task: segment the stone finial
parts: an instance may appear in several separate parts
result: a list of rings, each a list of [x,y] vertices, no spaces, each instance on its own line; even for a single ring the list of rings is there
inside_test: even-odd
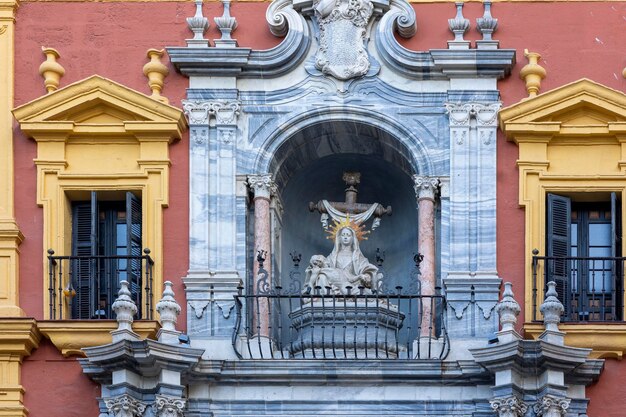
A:
[[[118,396],[104,399],[105,405],[110,415],[116,417],[141,417],[146,409],[146,404],[134,398],[127,394],[123,394]]]
[[[546,77],[546,70],[537,63],[541,59],[541,55],[537,53],[528,51],[528,49],[524,49],[524,56],[528,59],[529,63],[522,68],[520,72],[520,78],[524,80],[526,84],[526,88],[530,98],[536,96],[539,92],[541,85],[541,80]]]
[[[505,287],[502,298],[496,307],[496,310],[499,315],[502,331],[514,331],[514,327],[517,322],[517,317],[521,310],[518,302],[514,299],[514,295],[512,289],[512,283],[506,282],[504,285]]]
[[[131,340],[137,339],[140,337],[132,331],[133,316],[138,312],[137,306],[136,306],[131,297],[131,293],[128,287],[129,283],[125,280],[120,282],[120,287],[117,298],[112,305],[112,308],[116,315],[116,319],[118,323],[117,329],[111,332],[113,336],[113,342],[126,339]]]
[[[237,28],[237,22],[235,18],[230,15],[230,10],[231,0],[222,0],[223,8],[223,15],[219,17],[215,17],[214,20],[221,33],[221,39],[214,39],[215,46],[223,48],[230,47],[237,47],[238,45],[236,40],[231,37],[232,32]]]
[[[528,410],[528,406],[522,401],[517,397],[513,395],[507,397],[495,398],[494,400],[490,400],[490,404],[492,408],[498,417],[523,417]]]
[[[46,60],[40,65],[39,70],[40,75],[42,75],[44,79],[44,83],[48,94],[51,93],[59,88],[60,79],[65,73],[65,69],[56,60],[61,57],[56,49],[52,48],[42,47],[42,51],[46,56]]]
[[[560,300],[557,297],[556,284],[553,280],[547,283],[548,288],[544,302],[540,305],[540,311],[544,317],[544,324],[546,331],[559,331],[558,326],[560,318],[564,311],[564,307]]]
[[[448,19],[449,29],[453,33],[455,37],[453,41],[448,41],[448,49],[469,49],[470,42],[464,40],[464,33],[468,30],[470,23],[469,19],[464,18],[462,10],[464,5],[463,1],[455,3],[456,7],[456,16],[452,19]]]
[[[164,50],[150,49],[147,52],[147,57],[151,60],[143,66],[143,73],[148,79],[148,84],[152,91],[151,98],[168,104],[169,100],[161,95],[164,84],[164,79],[169,73],[167,66],[160,61],[164,54]]]
[[[208,41],[204,37],[205,32],[209,29],[209,23],[207,18],[203,16],[202,6],[203,4],[203,0],[195,0],[196,11],[194,16],[186,19],[189,28],[193,33],[194,35],[192,39],[188,39],[187,42],[188,46],[199,47],[208,47]]]
[[[181,333],[176,330],[175,325],[177,321],[177,317],[181,311],[180,305],[176,302],[172,288],[173,283],[167,280],[164,284],[165,288],[161,300],[156,305],[156,309],[160,316],[160,322],[162,327],[159,331],[158,338],[160,342],[178,344],[178,335]]]
[[[493,40],[492,35],[497,30],[498,19],[493,18],[491,14],[491,1],[486,0],[483,2],[484,12],[483,16],[476,19],[477,28],[478,32],[482,34],[482,40],[476,42],[478,49],[498,49],[498,41]]]

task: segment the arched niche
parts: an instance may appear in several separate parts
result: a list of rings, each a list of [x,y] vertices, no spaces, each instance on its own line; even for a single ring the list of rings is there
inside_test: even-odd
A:
[[[305,269],[311,256],[315,254],[328,255],[332,249],[333,243],[321,225],[319,212],[309,213],[308,202],[323,199],[331,201],[344,201],[346,184],[342,181],[343,171],[357,171],[361,173],[358,201],[362,203],[377,202],[393,208],[393,216],[384,216],[380,226],[361,242],[361,249],[371,262],[375,263],[377,248],[385,252],[385,267],[387,282],[390,286],[400,285],[407,286],[411,281],[412,257],[417,251],[417,207],[412,177],[416,173],[413,158],[406,147],[396,138],[383,130],[364,123],[333,121],[313,125],[299,131],[284,142],[276,151],[270,162],[271,172],[276,181],[283,206],[283,212],[280,227],[280,235],[275,248],[276,275],[284,287],[289,283],[289,272],[292,267],[290,252],[295,251],[302,254],[301,271]]]

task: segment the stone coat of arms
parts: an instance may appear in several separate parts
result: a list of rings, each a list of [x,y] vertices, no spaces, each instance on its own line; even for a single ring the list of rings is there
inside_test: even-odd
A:
[[[319,40],[319,48],[315,56],[315,67],[323,73],[334,77],[340,80],[345,80],[364,75],[368,72],[370,65],[368,54],[365,47],[366,29],[373,12],[373,3],[369,0],[320,0],[315,3],[315,14],[318,20],[320,33]]]

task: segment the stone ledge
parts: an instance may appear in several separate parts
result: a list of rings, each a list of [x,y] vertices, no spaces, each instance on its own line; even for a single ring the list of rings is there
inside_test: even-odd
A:
[[[565,338],[565,344],[569,346],[583,348],[589,348],[593,349],[590,358],[615,358],[621,360],[626,351],[626,322],[621,323],[595,323],[559,324],[559,330],[566,333]],[[544,329],[543,323],[525,323],[523,329],[524,335],[528,338],[535,340],[543,333]]]
[[[0,318],[0,353],[5,354],[14,354],[22,356],[28,356],[34,348],[38,348],[41,338],[36,326],[36,321],[32,318]]]
[[[83,348],[110,344],[112,341],[111,331],[117,329],[117,322],[113,320],[48,320],[37,322],[37,326],[42,334],[53,343],[58,350],[66,357],[74,355],[81,356],[85,356]],[[140,335],[141,339],[150,338],[155,338],[160,325],[157,321],[142,320],[133,322],[133,331]]]

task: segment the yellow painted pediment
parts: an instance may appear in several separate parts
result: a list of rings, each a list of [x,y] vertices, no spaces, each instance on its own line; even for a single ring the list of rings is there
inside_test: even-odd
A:
[[[170,140],[179,139],[187,126],[182,110],[155,100],[146,95],[105,78],[94,75],[34,100],[14,109],[13,113],[23,131],[35,138],[39,135],[54,132],[64,132],[70,136],[74,134],[123,134],[133,135],[139,132],[157,134],[170,137]]]
[[[510,140],[518,141],[519,137],[538,136],[608,136],[626,133],[626,94],[586,79],[574,82],[525,100],[503,109],[499,113],[500,128]]]

